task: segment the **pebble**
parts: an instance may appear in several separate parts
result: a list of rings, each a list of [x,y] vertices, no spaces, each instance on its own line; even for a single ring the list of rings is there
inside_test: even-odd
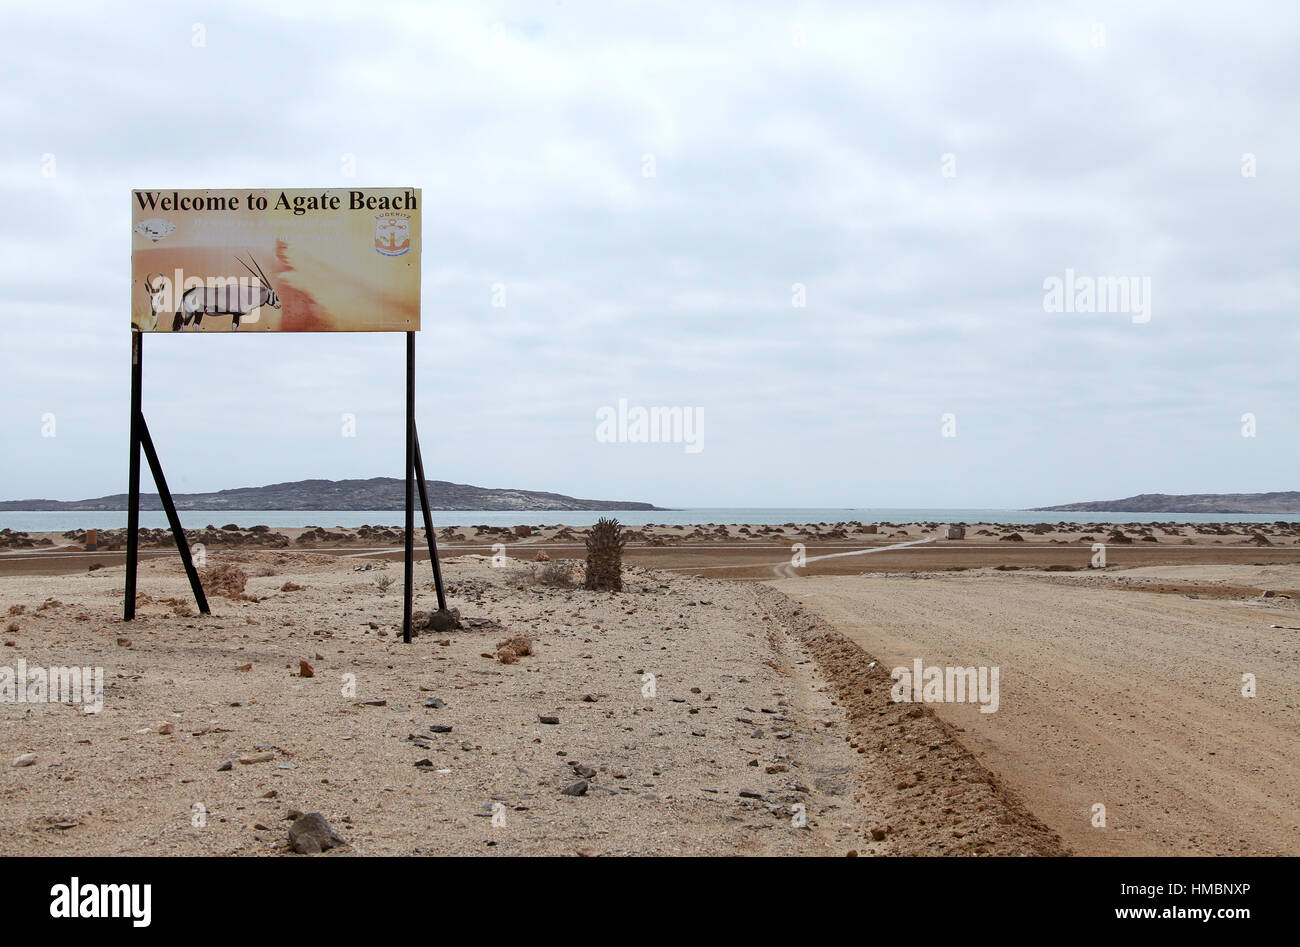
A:
[[[558,716],[548,715],[539,715],[539,722],[548,725],[558,725],[560,722]]]
[[[35,763],[37,759],[36,753],[25,753],[15,758],[12,762],[12,767],[24,767],[29,766]]]
[[[562,790],[562,794],[573,796],[582,796],[586,794],[590,785],[587,780],[583,779],[576,782],[568,786]]]

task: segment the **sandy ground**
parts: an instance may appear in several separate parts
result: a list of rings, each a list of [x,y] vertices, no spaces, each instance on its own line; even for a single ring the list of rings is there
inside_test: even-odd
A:
[[[240,563],[250,576],[244,599],[210,595],[214,616],[196,617],[169,534],[151,533],[142,551],[140,619],[121,624],[122,552],[83,550],[75,533],[0,537],[0,666],[100,665],[107,678],[105,712],[90,717],[64,705],[0,703],[0,853],[284,853],[287,811],[323,811],[358,853],[801,854],[1195,854],[1300,853],[1297,700],[1300,695],[1300,525],[1288,523],[1101,527],[1097,524],[971,525],[964,540],[946,540],[940,524],[642,527],[629,532],[626,592],[611,596],[537,584],[535,559],[580,559],[584,528],[444,528],[437,531],[452,604],[474,620],[468,628],[400,644],[401,533],[393,529],[191,530],[212,564]],[[919,657],[928,665],[1001,668],[1000,708],[990,715],[964,704],[896,704],[889,670]],[[495,660],[496,642],[520,633],[533,637],[535,653],[510,666]],[[426,551],[416,608],[433,607]],[[1107,569],[1089,569],[1093,541],[1106,541]],[[1255,674],[1258,696],[1242,697],[1242,673]],[[562,794],[590,770],[586,795]],[[1106,826],[1093,826],[1096,805],[1106,806]],[[315,677],[298,677],[299,660],[313,664]]]
[[[909,666],[918,656],[929,666],[1000,666],[1000,709],[984,715],[972,704],[934,704],[940,717],[961,730],[961,739],[1080,854],[1300,854],[1300,610],[1295,599],[1276,592],[1300,588],[1300,565],[1268,566],[1163,566],[1078,575],[995,571],[822,577],[779,581],[774,586],[821,615],[888,667]],[[1256,676],[1257,697],[1242,696],[1244,673]],[[1106,827],[1093,827],[1093,805],[1105,805]]]
[[[208,565],[237,564],[250,575],[242,599],[209,594],[214,614],[196,617],[175,555],[143,562],[139,618],[122,624],[120,566],[52,576],[0,574],[1,665],[103,667],[104,707],[94,715],[63,704],[0,702],[0,854],[287,854],[287,813],[321,811],[348,843],[344,854],[407,854],[1053,854],[1063,851],[1059,838],[1035,819],[932,712],[888,700],[889,679],[862,652],[808,612],[766,587],[629,567],[623,594],[538,586],[517,557],[499,569],[472,555],[445,562],[450,596],[472,627],[399,642],[401,566],[314,552],[211,550]],[[495,643],[518,633],[532,637],[534,653],[508,665],[497,660]],[[434,605],[426,564],[416,607]],[[564,794],[586,774],[585,795]]]

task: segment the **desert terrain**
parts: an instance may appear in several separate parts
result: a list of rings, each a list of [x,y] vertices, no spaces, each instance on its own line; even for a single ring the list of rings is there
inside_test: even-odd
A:
[[[68,704],[0,702],[0,854],[289,854],[287,815],[320,811],[347,844],[329,854],[861,854],[1300,854],[1297,741],[1300,535],[1291,523],[1109,527],[1089,523],[967,527],[965,540],[947,540],[941,523],[632,528],[621,594],[581,589],[582,528],[445,528],[436,533],[450,600],[463,626],[401,642],[401,531],[391,527],[191,530],[190,542],[202,543],[211,616],[197,615],[169,533],[149,530],[142,544],[138,619],[121,623],[122,553],[112,532],[89,552],[78,534],[0,534],[0,665],[103,667],[104,709],[92,715]],[[894,702],[890,669],[919,657],[928,664],[1000,666],[1002,694],[996,714],[964,704]],[[417,570],[416,609],[436,608],[426,550]],[[1106,568],[1091,568],[1093,542],[1106,542]],[[1256,675],[1258,696],[1242,697],[1242,674]],[[1093,826],[1095,804],[1106,806],[1106,826]],[[523,654],[498,646],[524,637]]]

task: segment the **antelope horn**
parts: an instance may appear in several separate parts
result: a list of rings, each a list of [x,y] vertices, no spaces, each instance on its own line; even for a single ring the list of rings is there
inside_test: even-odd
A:
[[[264,279],[259,273],[254,271],[245,261],[236,255],[235,259],[256,279]]]
[[[251,257],[251,254],[250,256],[260,275],[263,281],[268,288],[271,288],[271,282],[262,271],[262,269],[256,259]]]

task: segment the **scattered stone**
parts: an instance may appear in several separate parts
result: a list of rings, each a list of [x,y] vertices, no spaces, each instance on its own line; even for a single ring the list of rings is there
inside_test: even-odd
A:
[[[275,757],[275,752],[263,752],[255,754],[245,755],[238,757],[238,763],[245,765],[249,765],[273,760]]]
[[[159,735],[170,735],[174,732],[174,728],[172,724],[168,723],[159,728]]]
[[[874,826],[870,828],[870,833],[873,840],[878,841],[884,840],[887,831],[885,828],[878,826]]]
[[[596,771],[594,768],[574,762],[570,764],[577,775],[588,779],[596,777]]]
[[[292,824],[288,830],[291,847],[297,854],[317,854],[332,848],[347,844],[343,838],[338,835],[321,813],[314,812],[301,817]]]
[[[541,724],[550,725],[557,725],[561,722],[557,716],[549,715],[539,715],[538,719]]]
[[[231,760],[226,760],[219,766],[217,771],[220,772],[230,771],[233,768]]]
[[[429,730],[434,733],[451,733],[453,730],[453,726],[449,724],[434,724],[429,727]]]
[[[132,647],[132,643],[131,639],[124,637],[118,637],[116,640],[117,645],[120,646],[129,648]]]
[[[587,780],[583,779],[568,786],[562,790],[562,794],[573,796],[582,796],[586,794],[590,785]]]
[[[763,797],[761,793],[747,790],[741,790],[738,795],[742,798],[745,798],[761,800]]]
[[[382,698],[363,700],[361,703],[364,706],[383,707],[387,705],[387,700]]]
[[[299,676],[302,678],[314,678],[314,667],[305,660],[300,660],[300,667]]]
[[[514,664],[521,657],[532,655],[532,639],[525,635],[517,635],[497,643],[497,649],[496,657],[502,664]]]
[[[36,761],[37,757],[35,753],[24,753],[15,758],[12,762],[12,767],[24,767],[33,765]]]
[[[453,609],[441,609],[433,612],[428,616],[427,627],[437,632],[443,632],[462,627],[459,610]]]
[[[445,702],[438,698],[429,698],[424,701],[423,705],[425,708],[436,709],[441,709],[445,707]]]

